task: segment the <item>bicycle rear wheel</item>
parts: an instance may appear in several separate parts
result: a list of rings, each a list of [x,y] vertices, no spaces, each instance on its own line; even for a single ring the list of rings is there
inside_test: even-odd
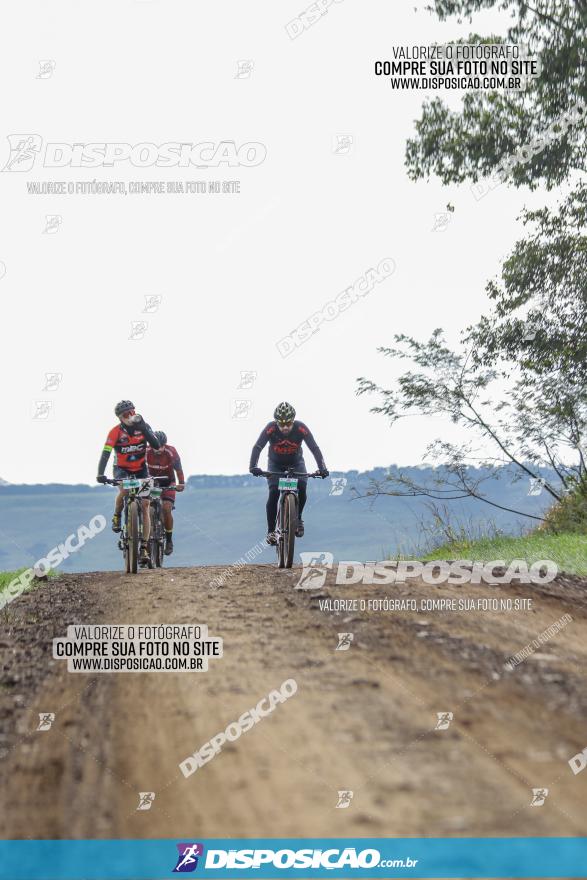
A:
[[[163,549],[163,528],[161,522],[160,515],[161,511],[158,505],[153,505],[151,508],[151,557],[153,566],[157,568],[162,567],[164,558]]]
[[[127,516],[127,539],[125,552],[127,572],[136,574],[138,569],[139,537],[139,523],[138,506],[136,501],[132,500],[128,503]]]
[[[276,529],[277,543],[276,548],[278,568],[285,568],[285,553],[284,546],[285,542],[284,535],[285,507],[285,495],[280,495],[279,502]]]
[[[292,494],[287,494],[284,500],[284,516],[283,543],[284,567],[291,568],[294,560],[295,534],[297,523],[297,498]]]

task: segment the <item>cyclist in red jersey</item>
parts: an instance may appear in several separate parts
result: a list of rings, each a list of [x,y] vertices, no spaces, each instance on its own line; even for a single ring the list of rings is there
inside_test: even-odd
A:
[[[175,448],[167,444],[167,435],[162,431],[156,431],[155,435],[160,444],[158,449],[147,449],[146,460],[149,475],[158,478],[157,485],[162,486],[176,484],[177,491],[182,492],[185,487],[185,479],[179,454]],[[164,553],[169,556],[173,551],[173,542],[172,538],[173,526],[173,517],[172,513],[175,503],[175,490],[166,488],[162,494],[163,519],[166,537]]]
[[[97,483],[106,483],[104,474],[110,455],[113,450],[115,454],[113,473],[114,479],[123,479],[130,476],[145,479],[148,475],[145,457],[148,444],[157,449],[160,443],[149,425],[145,423],[142,416],[136,414],[134,404],[128,400],[123,400],[117,404],[114,411],[120,421],[108,434],[98,465]],[[148,543],[150,535],[149,498],[141,499],[143,518],[143,532],[141,546],[141,564],[147,563],[149,558]],[[126,492],[120,488],[115,504],[115,509],[112,521],[113,532],[121,532],[120,519]]]

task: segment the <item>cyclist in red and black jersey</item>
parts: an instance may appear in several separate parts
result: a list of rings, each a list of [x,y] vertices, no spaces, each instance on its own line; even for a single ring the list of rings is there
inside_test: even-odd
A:
[[[115,454],[113,472],[114,479],[123,479],[130,476],[144,479],[149,476],[145,458],[148,444],[157,450],[160,444],[150,426],[144,422],[142,416],[136,414],[134,404],[128,400],[122,400],[116,406],[114,411],[120,422],[109,431],[98,465],[97,483],[106,483],[104,474],[111,452]],[[143,515],[143,533],[141,545],[141,562],[147,562],[149,557],[147,543],[150,535],[149,498],[141,499]],[[120,521],[125,492],[120,488],[115,504],[115,509],[112,521],[113,532],[121,532]]]
[[[305,442],[315,458],[320,475],[324,480],[329,474],[322,453],[309,429],[303,422],[295,420],[296,411],[288,402],[281,402],[274,411],[274,421],[270,422],[262,431],[252,450],[249,467],[250,473],[256,476],[262,475],[262,469],[257,466],[260,455],[265,446],[269,443],[268,460],[268,471],[283,472],[292,467],[299,472],[306,472],[301,443]],[[268,529],[267,543],[274,545],[276,541],[275,531],[279,493],[278,487],[279,477],[268,477],[269,494],[266,508]],[[307,478],[301,477],[298,483],[299,517],[295,536],[302,537],[304,533],[304,524],[302,518],[302,513],[307,497]]]
[[[173,518],[172,511],[175,505],[175,491],[182,492],[184,489],[185,479],[179,454],[175,448],[167,444],[167,435],[162,431],[156,431],[155,435],[160,444],[158,449],[147,449],[146,460],[149,475],[158,478],[157,485],[163,487],[176,483],[176,489],[164,489],[161,497],[162,503],[163,519],[166,537],[164,553],[169,556],[173,551],[172,533],[173,529]]]

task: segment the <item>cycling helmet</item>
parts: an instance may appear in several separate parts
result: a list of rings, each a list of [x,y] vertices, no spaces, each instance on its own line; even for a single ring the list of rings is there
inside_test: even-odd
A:
[[[155,437],[159,440],[161,446],[162,446],[166,445],[167,441],[167,435],[162,431],[155,431],[154,433]]]
[[[130,410],[134,410],[135,408],[134,404],[129,400],[123,400],[116,404],[114,411],[116,416],[120,417],[122,413]]]
[[[287,402],[281,402],[276,408],[274,412],[274,417],[277,422],[292,422],[295,418],[296,412],[293,406]]]

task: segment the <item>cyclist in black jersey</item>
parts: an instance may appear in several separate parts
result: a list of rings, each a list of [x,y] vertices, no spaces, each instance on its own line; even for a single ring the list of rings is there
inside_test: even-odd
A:
[[[274,472],[284,472],[291,467],[300,472],[306,472],[302,446],[304,441],[315,458],[320,475],[323,479],[329,476],[322,453],[308,427],[302,422],[295,419],[295,409],[288,402],[281,402],[274,411],[274,420],[263,429],[252,450],[249,467],[250,473],[256,476],[262,475],[263,471],[257,466],[260,455],[265,446],[269,443],[268,458],[268,470]],[[268,528],[267,543],[274,545],[276,541],[275,531],[279,493],[278,486],[279,476],[268,477],[269,494],[266,507]],[[307,497],[307,478],[300,477],[298,484],[299,514],[296,536],[301,538],[304,533],[302,513]]]

